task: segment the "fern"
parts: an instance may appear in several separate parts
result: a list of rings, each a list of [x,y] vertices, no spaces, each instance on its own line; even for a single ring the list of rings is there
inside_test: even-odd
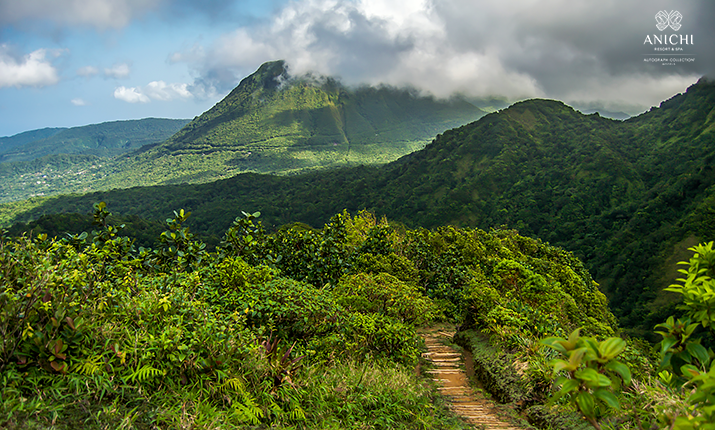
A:
[[[296,404],[295,404],[293,408],[291,408],[289,416],[290,420],[297,421],[302,421],[306,419],[305,411],[303,409],[300,405]]]
[[[134,381],[143,382],[152,379],[158,376],[162,376],[166,374],[166,372],[159,369],[154,368],[150,365],[147,364],[138,369],[131,374],[127,379],[131,382],[136,382]]]
[[[247,394],[245,387],[243,383],[240,378],[230,378],[223,383],[219,387],[219,391],[224,392],[230,389],[235,392],[237,392],[242,395]]]
[[[77,372],[83,375],[87,376],[91,376],[100,371],[103,363],[101,354],[93,357],[87,358],[87,360],[83,362],[77,363],[73,366],[72,371]]]
[[[242,422],[248,422],[253,425],[258,424],[264,416],[264,412],[260,406],[255,401],[247,392],[243,399],[243,403],[235,402],[232,408],[233,409],[232,414],[236,419]]]

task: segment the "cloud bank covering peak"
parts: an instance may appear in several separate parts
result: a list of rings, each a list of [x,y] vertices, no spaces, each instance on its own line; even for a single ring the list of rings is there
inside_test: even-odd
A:
[[[682,31],[697,35],[697,42],[690,49],[698,54],[694,64],[668,68],[643,62],[645,36],[658,32],[654,15],[662,8],[673,7],[670,1],[645,1],[625,2],[609,0],[600,2],[553,0],[544,1],[516,0],[509,2],[458,0],[400,2],[388,0],[307,0],[289,2],[267,23],[249,28],[239,28],[206,46],[195,46],[171,56],[172,61],[186,61],[199,77],[193,85],[210,86],[224,92],[259,63],[285,58],[293,74],[311,72],[339,77],[348,84],[370,84],[409,85],[442,98],[457,92],[476,97],[501,96],[513,100],[534,97],[558,98],[573,103],[599,104],[610,109],[643,110],[693,83],[709,68],[714,68],[711,51],[714,32],[715,2],[684,2],[677,5],[683,16]]]
[[[202,113],[266,61],[285,60],[293,76],[309,73],[335,77],[348,85],[378,85],[407,86],[441,98],[458,93],[475,98],[496,98],[514,101],[534,97],[558,99],[575,106],[639,113],[685,89],[705,74],[715,75],[715,0],[603,0],[598,2],[577,0],[207,0],[0,0],[0,135],[32,124],[66,126],[98,121],[146,116],[192,117]],[[693,61],[663,65],[653,60],[654,47],[645,42],[673,32],[691,42],[681,47]],[[667,20],[677,11],[679,28],[673,29]]]

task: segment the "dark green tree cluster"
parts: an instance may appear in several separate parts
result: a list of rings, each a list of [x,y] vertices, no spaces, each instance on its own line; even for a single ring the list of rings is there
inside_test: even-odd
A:
[[[583,266],[570,254],[506,230],[488,232],[467,229],[411,230],[379,219],[369,212],[336,214],[320,231],[296,223],[267,235],[258,220],[259,213],[244,213],[234,221],[216,250],[210,253],[187,227],[188,211],[176,210],[154,248],[137,247],[133,239],[123,235],[122,226],[112,225],[105,203],[95,204],[93,233],[75,233],[56,240],[42,233],[32,238],[3,236],[0,242],[0,374],[0,424],[13,429],[62,423],[59,428],[137,427],[272,428],[462,428],[440,403],[439,398],[413,374],[422,349],[416,328],[448,315],[479,327],[505,347],[522,344],[541,335],[558,335],[581,325],[592,334],[613,333],[613,318]],[[532,288],[544,288],[567,304],[539,299]],[[492,288],[488,299],[478,288]],[[485,317],[483,306],[495,309]],[[516,312],[529,312],[524,319]]]

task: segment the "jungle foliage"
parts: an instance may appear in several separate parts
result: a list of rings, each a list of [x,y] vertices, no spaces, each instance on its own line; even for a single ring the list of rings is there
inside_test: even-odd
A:
[[[559,352],[561,356],[550,361],[559,391],[550,399],[551,404],[565,398],[595,429],[614,428],[689,430],[715,428],[715,354],[712,348],[713,322],[715,318],[715,310],[712,305],[715,300],[715,252],[712,242],[689,248],[694,254],[688,262],[681,262],[689,267],[678,271],[686,277],[678,279],[679,283],[671,285],[668,290],[682,295],[683,302],[677,307],[686,314],[683,319],[670,316],[654,329],[663,338],[659,344],[660,360],[657,376],[652,382],[631,388],[631,373],[628,366],[615,358],[624,353],[627,343],[622,339],[614,336],[602,341],[590,337],[580,336],[578,328],[568,338],[552,337],[542,340],[543,344]],[[619,396],[628,389],[630,395]]]
[[[480,326],[503,348],[513,348],[583,327],[584,334],[611,335],[617,330],[604,298],[581,263],[570,253],[505,229],[489,231],[451,227],[411,230],[365,212],[336,214],[320,231],[294,224],[268,234],[259,221],[260,213],[243,213],[236,218],[213,253],[186,227],[190,212],[175,210],[153,248],[137,247],[120,225],[112,225],[104,202],[94,205],[94,230],[52,239],[45,234],[15,237],[4,235],[0,241],[0,375],[0,425],[7,428],[371,428],[467,428],[465,423],[451,415],[434,388],[413,372],[423,348],[416,328],[443,318],[463,320],[466,326]]]
[[[217,238],[231,225],[233,215],[245,207],[259,208],[265,225],[271,231],[286,223],[301,222],[318,228],[342,208],[355,212],[366,208],[412,227],[451,225],[486,229],[504,226],[574,252],[584,262],[611,301],[612,311],[631,334],[657,339],[651,328],[675,311],[676,295],[662,291],[678,277],[672,267],[687,254],[687,248],[715,235],[715,170],[712,166],[715,159],[715,84],[705,79],[648,112],[623,122],[592,115],[584,116],[558,101],[527,100],[473,123],[438,135],[426,148],[385,166],[346,168],[287,177],[246,174],[208,184],[147,187],[49,199],[36,199],[0,206],[0,218],[5,225],[39,219],[40,215],[56,213],[85,213],[94,201],[106,200],[117,213],[157,220],[176,207],[184,207],[196,214],[189,222],[194,232]]]

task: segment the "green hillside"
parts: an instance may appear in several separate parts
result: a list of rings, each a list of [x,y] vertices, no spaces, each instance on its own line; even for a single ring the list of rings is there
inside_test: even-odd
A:
[[[30,197],[175,183],[201,183],[230,177],[243,172],[290,174],[338,166],[387,163],[423,147],[437,134],[480,118],[485,112],[461,99],[442,101],[420,95],[415,91],[385,87],[346,88],[329,77],[290,77],[282,60],[264,64],[211,109],[187,124],[185,120],[147,120],[107,123],[63,130],[52,136],[26,143],[0,155],[0,160],[15,162],[0,164],[0,202],[22,200]],[[66,166],[67,156],[54,155],[59,147],[66,154],[83,155],[73,159],[73,165]],[[103,157],[101,161],[88,156]]]
[[[63,129],[44,129],[31,131],[0,139],[0,202],[26,199],[31,197],[73,192],[85,192],[93,190],[93,184],[110,173],[114,157],[133,151],[140,147],[164,141],[190,121],[188,120],[146,118],[139,120],[117,121]]]
[[[100,157],[110,157],[137,149],[145,145],[163,142],[187,124],[190,120],[146,118],[147,119],[108,122],[64,129],[46,129],[23,133],[4,139],[13,143],[12,147],[2,151],[0,162],[4,163],[22,161],[28,161],[54,154],[73,154],[92,155]]]
[[[206,182],[229,177],[242,172],[290,174],[315,169],[349,165],[386,163],[423,147],[437,134],[480,118],[484,112],[463,100],[440,101],[422,96],[413,91],[384,87],[346,88],[333,79],[324,77],[290,77],[283,60],[263,64],[255,73],[247,77],[229,94],[211,109],[195,119],[170,139],[162,144],[146,148],[125,159],[118,160],[108,177],[97,182],[95,188],[104,188],[189,182]]]
[[[624,326],[646,334],[664,313],[671,312],[671,300],[660,291],[675,278],[674,263],[682,259],[686,248],[715,236],[715,172],[712,167],[715,156],[715,84],[704,80],[641,116],[623,122],[582,114],[555,100],[529,100],[489,115],[476,122],[441,134],[426,148],[383,167],[346,168],[291,177],[278,177],[250,174],[208,184],[140,188],[24,202],[2,207],[4,222],[26,221],[47,213],[68,212],[86,213],[95,201],[106,201],[116,213],[160,220],[174,209],[183,208],[193,211],[192,230],[218,238],[241,210],[261,210],[265,225],[276,227],[295,220],[320,227],[329,217],[345,208],[355,211],[366,208],[411,226],[435,227],[448,224],[486,229],[504,225],[572,251],[583,260],[610,299],[613,311]]]
[[[66,129],[64,128],[45,128],[43,129],[33,130],[17,134],[12,136],[0,137],[0,154],[6,153],[17,147],[31,142],[48,138]]]

